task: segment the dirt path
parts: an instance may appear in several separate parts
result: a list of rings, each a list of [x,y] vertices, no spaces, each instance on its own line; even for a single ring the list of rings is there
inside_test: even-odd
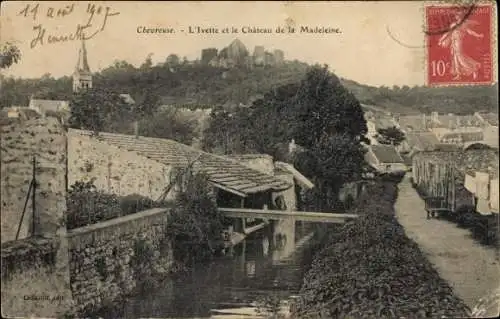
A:
[[[395,204],[396,215],[400,223],[404,227],[409,238],[413,239],[427,256],[429,260],[433,263],[443,279],[447,280],[454,289],[457,295],[462,298],[471,309],[477,304],[478,300],[500,286],[500,266],[497,253],[493,248],[482,246],[470,237],[470,230],[462,229],[455,224],[447,221],[433,219],[427,220],[423,201],[412,187],[407,176],[399,185],[399,191],[398,198]]]

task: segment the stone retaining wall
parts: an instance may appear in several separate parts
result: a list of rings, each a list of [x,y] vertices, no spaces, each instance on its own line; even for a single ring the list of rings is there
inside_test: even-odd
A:
[[[81,313],[91,313],[106,305],[114,302],[131,293],[137,288],[138,279],[144,282],[144,277],[166,274],[170,271],[173,261],[173,255],[170,243],[166,238],[164,230],[167,223],[167,209],[151,209],[134,214],[95,224],[71,230],[67,233],[69,246],[70,264],[70,279],[73,296],[77,311]]]

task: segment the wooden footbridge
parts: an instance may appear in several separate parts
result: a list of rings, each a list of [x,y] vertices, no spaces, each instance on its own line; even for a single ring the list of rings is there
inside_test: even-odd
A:
[[[300,221],[322,223],[328,223],[343,224],[348,221],[359,217],[355,214],[324,213],[318,212],[290,211],[284,210],[253,209],[241,208],[219,208],[218,211],[227,217],[233,218],[234,221],[232,230],[228,234],[228,244],[233,246],[241,242],[249,235],[269,225],[271,220],[287,220],[292,219],[296,221]],[[249,221],[251,225],[246,225]],[[256,219],[258,223],[254,223]]]
[[[355,214],[322,213],[318,212],[290,211],[280,210],[255,209],[236,208],[219,208],[219,212],[228,217],[239,218],[274,220],[293,218],[297,221],[315,222],[322,223],[331,223],[342,224],[349,220],[355,219],[359,216]]]

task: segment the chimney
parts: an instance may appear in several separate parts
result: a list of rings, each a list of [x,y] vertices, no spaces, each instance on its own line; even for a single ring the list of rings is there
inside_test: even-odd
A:
[[[135,138],[138,138],[139,134],[139,125],[137,120],[135,120],[134,123],[134,130]]]
[[[460,116],[456,116],[456,124],[457,128],[460,128],[461,125]]]
[[[426,114],[424,114],[426,113],[422,114],[422,125],[424,129],[427,129],[427,127]]]

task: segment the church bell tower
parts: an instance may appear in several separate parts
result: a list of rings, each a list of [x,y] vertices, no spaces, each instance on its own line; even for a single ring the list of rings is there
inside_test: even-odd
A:
[[[78,59],[75,70],[73,74],[73,92],[79,92],[83,90],[92,89],[92,75],[88,63],[87,57],[87,53],[84,40],[82,40],[82,46],[80,50],[79,49]]]

